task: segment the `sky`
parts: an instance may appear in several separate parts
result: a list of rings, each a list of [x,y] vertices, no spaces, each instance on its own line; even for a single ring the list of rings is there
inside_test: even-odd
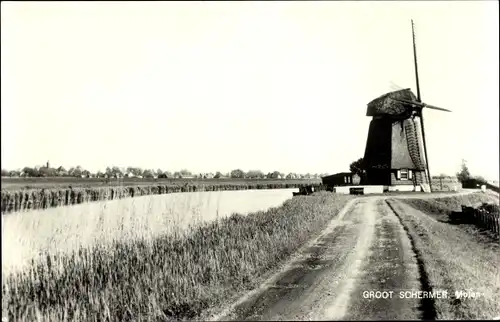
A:
[[[134,166],[175,171],[186,168],[194,172],[226,172],[233,169],[311,173],[333,173],[347,171],[351,162],[363,156],[370,118],[366,116],[366,103],[391,90],[390,82],[416,92],[410,18],[415,21],[421,95],[424,102],[452,110],[451,113],[425,109],[424,118],[431,174],[455,174],[460,168],[461,160],[465,159],[472,174],[499,180],[499,10],[497,1],[419,1],[359,2],[349,1],[281,2],[1,2],[1,167],[11,169],[44,164],[48,159],[53,166],[81,166],[94,172],[109,166]]]

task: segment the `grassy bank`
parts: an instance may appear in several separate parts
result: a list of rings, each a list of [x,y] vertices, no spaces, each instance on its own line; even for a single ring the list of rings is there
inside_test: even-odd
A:
[[[145,185],[93,187],[85,188],[78,187],[71,188],[34,189],[12,190],[1,191],[1,212],[4,213],[29,209],[41,209],[66,205],[79,204],[84,202],[119,199],[129,197],[159,194],[164,194],[180,192],[215,191],[259,189],[269,189],[296,188],[311,184],[310,182],[260,182],[246,183],[228,182],[210,183],[202,182],[188,182],[181,184],[176,182],[167,184]]]
[[[405,199],[404,202],[409,205],[419,210],[424,212],[435,219],[444,222],[448,222],[448,217],[451,212],[458,212],[462,210],[461,205],[472,207],[477,206],[483,203],[494,203],[498,204],[499,200],[490,194],[478,192],[473,194],[450,197],[446,197],[431,199]]]
[[[126,242],[114,242],[80,250],[69,255],[57,254],[47,254],[22,272],[3,277],[2,294],[3,317],[11,321],[34,320],[38,318],[49,321],[119,321],[130,320],[153,321],[168,319],[196,319],[205,310],[220,306],[244,290],[255,287],[261,277],[274,269],[316,233],[320,232],[325,225],[345,204],[351,197],[322,192],[311,196],[299,196],[287,201],[280,207],[244,216],[236,215],[194,228],[185,235],[160,237],[148,240],[130,240]]]
[[[441,221],[442,215],[462,204],[474,204],[478,202],[488,201],[488,196],[484,194],[474,194],[469,196],[446,198],[434,201],[420,200],[389,201],[402,220],[421,255],[428,278],[433,290],[448,290],[448,298],[442,299],[435,299],[435,306],[439,319],[490,319],[500,314],[500,281],[497,268],[500,261],[500,246],[498,241],[487,235],[483,235],[479,230],[469,227],[469,230]],[[456,291],[477,292],[477,298],[461,298],[457,297]]]

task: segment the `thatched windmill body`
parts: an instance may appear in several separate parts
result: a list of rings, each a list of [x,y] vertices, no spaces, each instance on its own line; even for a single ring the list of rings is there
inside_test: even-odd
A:
[[[416,54],[415,39],[412,22],[413,44],[416,80],[417,86],[417,96],[409,89],[402,89],[387,93],[375,99],[368,104],[366,115],[372,117],[369,128],[364,158],[364,165],[366,172],[365,184],[389,186],[390,190],[402,190],[413,191],[422,189],[430,192],[431,177],[429,171],[426,147],[425,132],[422,112],[423,108],[428,108],[446,111],[448,110],[421,103]]]

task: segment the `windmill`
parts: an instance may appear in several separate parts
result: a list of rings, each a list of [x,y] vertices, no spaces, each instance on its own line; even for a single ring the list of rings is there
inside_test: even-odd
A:
[[[425,191],[431,192],[431,178],[429,170],[423,114],[424,108],[450,112],[452,111],[421,102],[415,41],[414,25],[412,19],[412,33],[417,96],[408,88],[395,90],[379,97],[368,103],[366,116],[373,116],[369,128],[364,158],[364,166],[366,170],[365,184],[396,186],[398,190],[407,190],[414,191],[418,185]]]

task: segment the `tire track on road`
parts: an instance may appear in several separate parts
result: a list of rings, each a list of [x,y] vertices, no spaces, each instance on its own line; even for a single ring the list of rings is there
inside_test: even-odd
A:
[[[355,230],[359,226],[351,226],[352,222],[344,221],[344,217],[359,208],[361,202],[358,198],[349,201],[339,213],[330,222],[320,235],[310,241],[300,249],[294,257],[278,272],[269,277],[260,287],[242,296],[233,304],[218,314],[210,318],[210,320],[258,320],[262,319],[285,320],[302,320],[312,311],[307,308],[317,303],[316,294],[326,294],[318,289],[324,289],[322,282],[326,279],[334,283],[338,276],[332,275],[331,271],[336,272],[338,266],[342,264],[348,254],[342,248],[348,247],[353,240],[351,236],[356,235]]]
[[[408,227],[404,224],[402,219],[392,205],[391,202],[386,199],[385,202],[395,215],[398,219],[400,224],[403,228],[411,244],[411,247],[416,259],[419,275],[420,286],[422,291],[427,292],[432,292],[433,289],[430,283],[428,275],[425,268],[425,264],[422,258],[422,256],[419,250],[416,246],[415,241],[409,232]],[[436,320],[437,314],[434,299],[429,297],[425,297],[420,300],[420,309],[422,313],[422,319],[427,320]]]
[[[379,199],[376,204],[377,212],[374,240],[362,268],[355,291],[353,292],[347,315],[342,319],[349,320],[417,320],[420,315],[418,299],[402,296],[401,292],[419,290],[417,263],[409,241],[403,228],[390,208],[385,203],[383,199]]]
[[[334,299],[322,304],[318,313],[311,316],[312,320],[340,320],[344,318],[348,312],[352,294],[355,289],[360,272],[371,245],[372,245],[375,228],[376,219],[377,215],[375,203],[378,198],[372,198],[363,198],[364,203],[362,204],[363,208],[352,212],[350,216],[357,216],[361,217],[361,226],[357,235],[357,242],[354,250],[346,260],[342,270],[346,273],[344,279],[337,288],[337,295]]]

